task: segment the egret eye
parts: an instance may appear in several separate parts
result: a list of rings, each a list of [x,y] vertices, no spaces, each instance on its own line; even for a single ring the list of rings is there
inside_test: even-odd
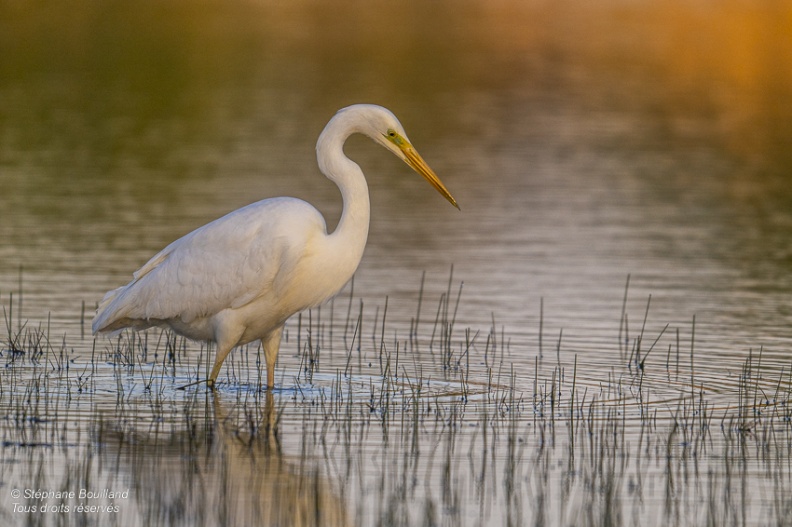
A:
[[[393,129],[389,129],[386,134],[387,139],[393,143],[400,146],[404,143],[404,138],[397,132]]]

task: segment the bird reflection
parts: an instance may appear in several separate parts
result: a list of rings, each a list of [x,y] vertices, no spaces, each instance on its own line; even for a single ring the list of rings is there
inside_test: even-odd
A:
[[[268,391],[263,405],[258,397],[251,397],[250,405],[237,399],[226,404],[220,392],[197,397],[185,411],[185,426],[178,431],[168,433],[136,430],[130,427],[122,430],[100,424],[96,436],[102,447],[103,458],[119,478],[131,479],[130,502],[123,507],[124,522],[177,525],[249,525],[344,526],[349,524],[343,502],[330,483],[311,464],[290,459],[282,453],[279,429],[279,414],[272,392]],[[195,416],[204,409],[204,416]]]

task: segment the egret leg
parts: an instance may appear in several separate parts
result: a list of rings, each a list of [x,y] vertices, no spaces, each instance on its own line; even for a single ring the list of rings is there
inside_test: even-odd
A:
[[[229,316],[227,312],[218,315],[215,321],[215,334],[216,352],[214,365],[207,381],[207,386],[213,391],[221,368],[224,361],[233,348],[239,344],[245,328],[234,322],[233,315]]]
[[[261,343],[264,351],[267,371],[267,386],[268,390],[272,390],[274,387],[274,382],[275,366],[279,349],[282,334],[283,326],[280,326],[261,339]]]
[[[214,364],[211,373],[207,379],[199,380],[190,383],[177,388],[179,391],[205,382],[210,391],[214,391],[214,389],[219,372],[225,359],[233,348],[233,345],[229,345],[221,347],[218,345]]]
[[[206,382],[210,390],[213,390],[222,365],[225,359],[233,348],[233,345],[226,345],[221,347],[218,343],[215,361],[209,377]]]

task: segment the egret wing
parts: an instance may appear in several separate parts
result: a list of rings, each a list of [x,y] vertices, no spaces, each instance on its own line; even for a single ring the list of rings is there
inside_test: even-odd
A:
[[[302,256],[307,242],[317,229],[324,231],[324,220],[315,209],[303,201],[289,198],[279,198],[258,202],[233,212],[188,234],[172,243],[153,257],[135,273],[131,283],[107,294],[94,321],[94,331],[112,331],[124,327],[142,328],[164,320],[179,318],[187,324],[196,319],[211,316],[227,308],[239,308],[270,291],[277,277],[294,267]]]

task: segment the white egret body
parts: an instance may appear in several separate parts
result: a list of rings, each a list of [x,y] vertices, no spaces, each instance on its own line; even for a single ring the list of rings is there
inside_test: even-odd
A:
[[[458,208],[456,201],[411,145],[400,123],[389,110],[375,105],[355,105],[341,110],[331,119],[318,139],[316,150],[320,171],[339,186],[343,199],[343,211],[337,228],[329,235],[323,217],[313,206],[299,199],[282,197],[263,200],[234,211],[176,240],[157,254],[135,273],[130,283],[107,293],[100,304],[92,324],[93,333],[112,333],[127,328],[140,330],[155,326],[167,327],[190,339],[215,342],[217,347],[214,365],[207,382],[213,387],[225,358],[234,347],[260,339],[265,353],[268,389],[274,386],[274,372],[283,326],[291,315],[320,304],[333,296],[351,279],[362,257],[368,234],[370,207],[367,184],[359,166],[344,155],[343,146],[347,138],[354,133],[363,133],[398,156],[424,177],[450,202]]]

